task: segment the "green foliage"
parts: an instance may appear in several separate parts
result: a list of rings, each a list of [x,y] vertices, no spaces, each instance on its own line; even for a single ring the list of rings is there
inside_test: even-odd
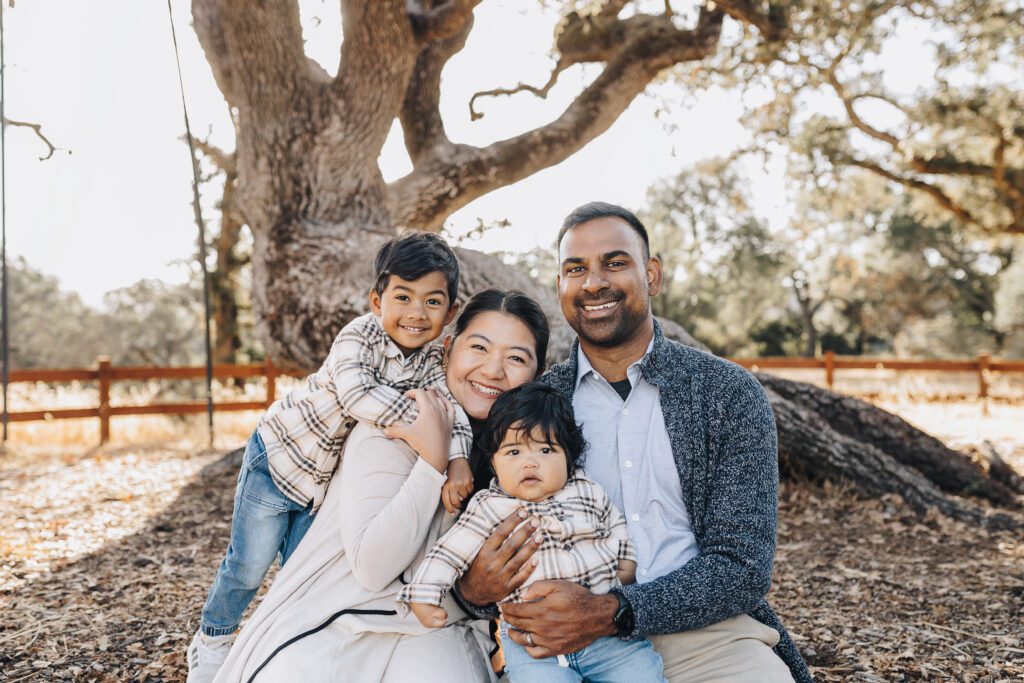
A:
[[[198,364],[204,361],[201,294],[192,284],[171,285],[150,279],[106,294],[102,310],[92,309],[76,294],[63,291],[57,279],[33,268],[21,257],[8,265],[10,288],[10,339],[12,368],[92,367],[99,355],[109,356],[115,365],[149,364],[166,365]]]

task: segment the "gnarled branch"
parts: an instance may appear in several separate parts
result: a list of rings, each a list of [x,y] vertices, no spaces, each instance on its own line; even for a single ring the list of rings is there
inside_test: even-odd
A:
[[[418,163],[429,149],[450,145],[440,113],[440,84],[442,71],[449,60],[463,48],[473,25],[473,18],[471,13],[466,19],[460,31],[446,39],[428,44],[419,52],[408,86],[400,114],[406,148],[414,165]]]
[[[41,124],[11,120],[5,117],[2,122],[2,125],[8,125],[16,127],[24,127],[33,130],[35,134],[48,148],[48,153],[44,156],[39,157],[40,162],[50,159],[56,151],[63,151],[62,148],[56,147],[43,133],[41,129]]]
[[[548,94],[557,81],[558,77],[569,65],[564,61],[560,59],[553,69],[548,80],[543,86],[537,87],[522,83],[513,88],[499,88],[475,93],[470,100],[469,107],[471,120],[478,120],[485,115],[475,109],[475,103],[478,98],[483,97],[508,96],[522,92],[529,92],[542,99],[546,99]]]
[[[447,0],[433,7],[425,8],[422,1],[416,0],[408,0],[407,5],[408,13],[414,31],[421,42],[426,43],[450,38],[462,30],[467,20],[471,17],[473,9],[482,0]]]
[[[702,9],[696,27],[689,30],[677,29],[669,17],[643,15],[620,21],[570,15],[558,39],[560,49],[568,49],[571,56],[561,55],[569,64],[584,61],[607,61],[605,69],[569,106],[556,120],[524,134],[481,148],[464,145],[452,146],[445,154],[423,159],[409,175],[392,183],[388,189],[388,205],[398,223],[438,230],[446,215],[488,192],[515,182],[539,170],[563,161],[610,127],[618,117],[662,70],[677,63],[702,59],[715,48],[720,34],[723,12]],[[581,23],[592,27],[584,32]],[[595,42],[588,47],[587,39]]]

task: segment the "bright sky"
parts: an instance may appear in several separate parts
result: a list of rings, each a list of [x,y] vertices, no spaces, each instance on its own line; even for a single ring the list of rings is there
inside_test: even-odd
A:
[[[164,2],[55,0],[18,2],[13,10],[4,5],[7,118],[43,123],[45,135],[65,150],[40,163],[45,148],[28,129],[7,128],[7,230],[9,255],[23,255],[33,266],[58,277],[66,289],[77,290],[88,303],[99,304],[103,293],[148,277],[182,282],[195,249],[196,229],[192,216],[189,164],[167,12]],[[696,160],[727,153],[743,139],[738,96],[714,91],[701,94],[694,106],[676,106],[671,113],[675,134],[655,119],[658,97],[640,97],[606,134],[563,163],[505,189],[488,194],[450,217],[454,233],[469,231],[481,217],[486,223],[508,218],[513,227],[493,232],[473,247],[488,250],[524,250],[551,243],[563,216],[577,205],[596,198],[642,209],[648,186]],[[471,123],[467,104],[473,92],[525,82],[543,84],[551,67],[549,52],[557,14],[521,0],[490,0],[477,7],[475,27],[465,49],[452,59],[444,73],[442,110],[450,136],[461,143],[484,144],[522,132],[556,118],[593,72],[579,68],[566,72],[545,102],[528,94],[477,101],[486,117]],[[232,148],[233,134],[224,103],[191,26],[189,0],[172,0],[193,133]],[[336,2],[312,0],[302,3],[308,53],[332,72],[336,69],[341,26]],[[754,182],[754,198],[763,216],[784,212],[783,173],[778,169]],[[410,169],[397,124],[380,158],[387,179],[398,178]],[[217,217],[212,209],[216,192],[204,197],[207,220]],[[665,85],[650,89],[653,95],[673,96]]]

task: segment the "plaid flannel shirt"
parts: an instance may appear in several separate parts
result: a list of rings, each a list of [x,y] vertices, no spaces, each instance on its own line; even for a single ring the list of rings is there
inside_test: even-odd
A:
[[[628,536],[626,521],[601,488],[578,469],[561,490],[548,499],[534,502],[516,499],[505,492],[494,478],[488,489],[475,495],[455,524],[427,554],[412,578],[396,598],[400,614],[407,614],[409,602],[426,603],[440,606],[449,589],[468,568],[486,540],[498,525],[518,508],[523,507],[531,515],[539,518],[544,541],[532,557],[539,563],[526,583],[501,602],[522,602],[525,590],[532,582],[557,578],[572,581],[596,593],[604,593],[620,585],[616,573],[620,560],[636,561],[635,550]]]
[[[469,456],[473,438],[468,417],[448,391],[443,370],[443,348],[430,344],[406,358],[372,313],[351,320],[338,334],[326,359],[318,371],[308,377],[304,385],[273,404],[256,427],[266,447],[269,468],[275,483],[286,496],[302,505],[312,504],[314,512],[319,508],[348,434],[358,420],[380,428],[413,421],[419,415],[415,401],[402,395],[409,389],[436,388],[454,404],[456,411],[449,459]]]

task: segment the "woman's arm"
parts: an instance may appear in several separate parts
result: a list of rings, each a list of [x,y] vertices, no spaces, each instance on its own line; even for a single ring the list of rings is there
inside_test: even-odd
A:
[[[339,475],[342,488],[339,510],[342,543],[357,581],[370,591],[381,591],[407,568],[424,544],[429,526],[436,512],[445,475],[414,452],[408,445],[400,441],[388,439],[368,425],[360,424],[351,432]]]

